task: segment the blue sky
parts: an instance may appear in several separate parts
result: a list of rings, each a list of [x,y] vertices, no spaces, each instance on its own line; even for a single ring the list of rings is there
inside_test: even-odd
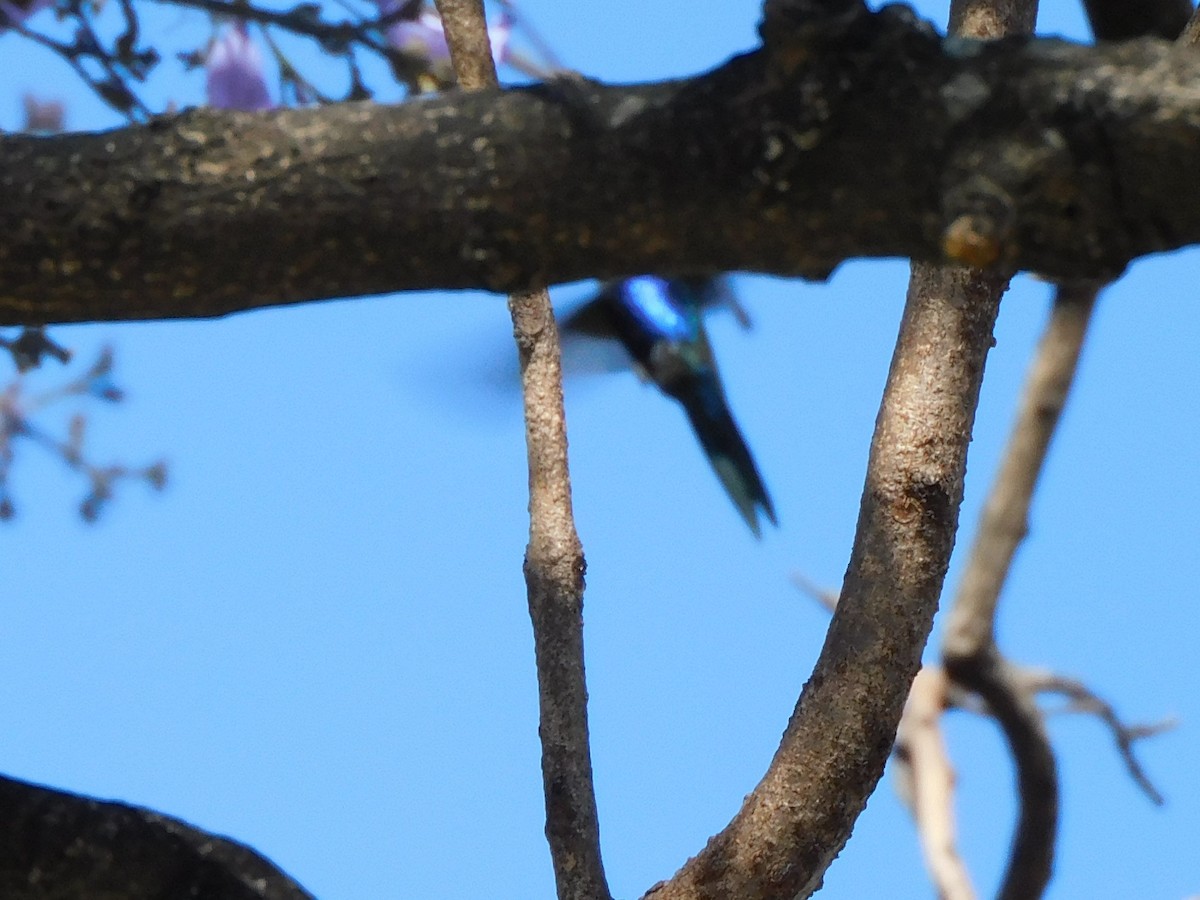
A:
[[[7,578],[0,644],[0,771],[22,778],[153,807],[255,845],[324,900],[552,897],[552,874],[544,841],[532,645],[520,565],[526,535],[524,446],[516,389],[497,386],[494,372],[512,362],[503,299],[470,293],[403,295],[259,312],[220,321],[65,327],[54,332],[86,361],[112,343],[127,404],[93,409],[89,443],[98,459],[170,460],[171,484],[163,496],[129,484],[95,527],[73,514],[85,487],[48,457],[25,447],[12,473],[19,518],[3,527]],[[627,373],[572,379],[567,398],[576,509],[589,566],[585,612],[594,760],[607,868],[616,896],[635,896],[671,873],[729,820],[765,768],[822,641],[827,615],[790,584],[792,571],[837,586],[846,566],[874,418],[901,309],[907,266],[891,261],[847,264],[821,285],[742,275],[735,282],[756,323],[747,335],[726,316],[711,323],[731,402],[774,498],[781,524],[756,543],[722,492],[677,407]],[[1000,641],[1013,658],[1083,677],[1131,720],[1179,715],[1181,727],[1139,749],[1168,806],[1154,809],[1127,779],[1107,733],[1093,720],[1066,715],[1050,719],[1063,780],[1063,830],[1052,897],[1181,897],[1200,892],[1193,837],[1200,831],[1200,700],[1195,685],[1200,488],[1196,484],[1200,314],[1192,296],[1200,261],[1191,251],[1141,261],[1102,298],[1075,396],[1064,419],[1001,612]],[[603,80],[644,80],[699,71],[755,44],[756,3],[557,4],[527,0],[524,6],[567,63]],[[1004,303],[972,446],[959,547],[965,550],[1012,417],[1025,366],[1046,314],[1048,287],[1024,276]],[[1010,766],[992,725],[962,713],[948,718],[965,854],[986,895],[1005,861],[1013,809]],[[912,828],[886,779],[827,877],[823,897],[930,896]],[[15,127],[24,90],[65,98],[72,128],[115,125],[62,69],[11,36],[0,37],[0,126]],[[153,18],[172,46],[200,45],[209,33],[204,17],[171,9]],[[1042,18],[1042,32],[1085,35],[1075,4],[1054,4]],[[197,103],[203,80],[171,73],[152,97]],[[34,384],[62,380],[53,365]],[[942,24],[940,3],[919,7]]]

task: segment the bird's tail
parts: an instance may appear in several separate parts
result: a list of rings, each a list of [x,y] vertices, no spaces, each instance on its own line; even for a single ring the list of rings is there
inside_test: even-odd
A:
[[[761,537],[759,508],[772,524],[778,525],[774,508],[750,451],[730,411],[719,382],[702,382],[697,390],[678,397],[705,453],[728,494],[756,537]]]

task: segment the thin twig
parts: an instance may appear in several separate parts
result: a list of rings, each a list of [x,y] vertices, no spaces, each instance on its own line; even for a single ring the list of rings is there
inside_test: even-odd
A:
[[[838,592],[824,588],[800,572],[793,572],[791,577],[794,585],[803,593],[807,595],[832,615],[835,611],[839,601]]]
[[[314,7],[300,5],[284,10],[267,9],[248,3],[231,3],[227,0],[150,0],[156,4],[182,7],[204,11],[215,16],[224,16],[268,26],[277,26],[288,32],[312,38],[332,52],[340,52],[353,43],[358,43],[389,59],[394,55],[399,57],[399,51],[389,47],[383,39],[372,36],[388,21],[388,17],[374,19],[331,21],[324,19]]]
[[[512,0],[499,0],[499,4],[515,21],[544,62],[546,67],[552,72],[560,71],[564,69],[551,45],[544,39],[523,10],[519,9]]]
[[[955,775],[947,754],[940,724],[941,717],[948,705],[947,690],[953,686],[941,668],[927,665],[921,669],[913,683],[897,733],[894,767],[904,787],[902,795],[909,806],[920,835],[926,865],[941,900],[972,900],[976,895],[966,868],[957,848],[953,803]]]
[[[524,565],[538,674],[546,827],[560,900],[604,900],[610,896],[602,862],[588,732],[582,613],[585,564],[572,513],[559,340],[547,290],[512,294],[509,304],[521,365],[530,484],[530,537]],[[496,88],[498,84],[481,0],[438,0],[458,84],[466,91]]]
[[[1070,390],[1098,290],[1095,285],[1059,286],[1052,311],[1027,379],[1018,416],[1003,456],[1003,461],[990,492],[949,619],[943,651],[957,657],[980,653],[993,642],[996,606],[1017,549],[1028,533],[1028,518],[1033,495],[1045,461],[1046,455]]]
[[[610,897],[600,850],[599,827],[590,755],[582,619],[585,562],[572,515],[558,337],[546,291],[513,295],[509,302],[521,363],[530,481],[530,537],[524,564],[538,673],[543,776],[546,807],[546,828],[560,900],[602,900]]]
[[[1103,721],[1111,731],[1119,753],[1131,777],[1147,797],[1157,805],[1162,805],[1166,800],[1152,783],[1134,754],[1133,745],[1136,741],[1163,733],[1176,727],[1178,721],[1172,716],[1151,723],[1126,724],[1120,718],[1111,704],[1102,698],[1081,681],[1046,670],[1022,669],[1021,681],[1025,690],[1036,693],[1053,693],[1065,696],[1070,702],[1063,711],[1095,715]]]
[[[57,41],[21,23],[6,26],[16,33],[56,54],[74,70],[77,75],[104,104],[113,108],[131,122],[138,122],[138,115],[148,115],[148,110],[136,96],[129,91],[130,104],[123,109],[113,105],[113,96],[110,92],[113,82],[102,82],[93,77],[80,60],[83,55],[76,45]],[[105,68],[111,72],[111,62]]]

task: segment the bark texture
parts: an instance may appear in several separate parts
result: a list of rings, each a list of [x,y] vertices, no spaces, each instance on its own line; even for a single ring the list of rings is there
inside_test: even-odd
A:
[[[881,775],[932,622],[954,541],[971,429],[1003,280],[964,270],[916,270],[874,434],[853,549],[841,595],[821,653],[768,770],[730,825],[669,882],[650,891],[654,900],[807,897],[821,886],[823,873],[849,837],[853,824]]]
[[[0,322],[47,322],[215,316],[270,305],[427,288],[481,288],[506,292],[593,276],[745,270],[823,278],[846,258],[890,256],[1035,271],[1054,277],[1112,278],[1135,257],[1200,241],[1200,58],[1153,39],[1088,49],[1054,40],[949,41],[899,8],[851,12],[806,28],[787,18],[783,2],[763,22],[764,46],[693,79],[649,85],[607,86],[567,78],[520,90],[458,92],[391,107],[361,104],[249,114],[197,110],[102,134],[0,137]]]
[[[599,823],[592,772],[588,725],[583,633],[584,555],[573,517],[559,338],[548,290],[513,293],[508,300],[521,372],[529,480],[530,535],[523,565],[533,631],[539,690],[539,717],[546,827],[559,900],[610,900],[600,849]],[[458,83],[468,92],[498,86],[482,0],[438,0]]]

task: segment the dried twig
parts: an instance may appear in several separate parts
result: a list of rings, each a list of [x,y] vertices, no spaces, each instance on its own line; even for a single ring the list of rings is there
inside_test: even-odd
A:
[[[839,599],[838,592],[824,588],[800,572],[793,572],[792,577],[793,584],[800,590],[816,602],[832,615],[836,609]]]
[[[1032,498],[1053,435],[1070,389],[1098,289],[1094,284],[1059,287],[1051,316],[1031,367],[1017,419],[994,484],[990,492],[950,616],[944,652],[960,657],[979,653],[992,642],[996,606],[1018,546],[1028,533],[1028,516]]]
[[[953,687],[942,668],[927,665],[921,669],[913,683],[897,733],[893,764],[902,787],[900,792],[910,809],[919,831],[926,864],[941,900],[972,900],[976,895],[965,865],[957,849],[953,806],[954,772],[947,755],[940,725],[941,715],[949,704],[947,693]]]
[[[0,521],[14,518],[16,508],[10,489],[11,468],[19,441],[39,446],[86,479],[90,489],[80,504],[80,513],[86,521],[95,521],[114,495],[116,484],[121,481],[143,481],[156,490],[163,490],[167,479],[167,467],[163,461],[139,467],[120,464],[101,465],[93,462],[85,452],[86,419],[81,412],[71,418],[67,436],[61,438],[42,427],[35,418],[38,412],[58,402],[91,396],[108,402],[120,402],[124,393],[111,380],[113,356],[107,347],[92,366],[80,375],[51,390],[38,394],[29,393],[24,382],[18,378],[0,394]],[[36,367],[43,355],[53,355],[65,363],[70,353],[47,338],[40,328],[28,328],[15,340],[0,339],[0,346],[8,350],[21,370]]]
[[[1020,681],[1023,689],[1032,693],[1052,693],[1064,695],[1070,702],[1062,711],[1096,715],[1109,727],[1130,776],[1151,801],[1160,806],[1166,801],[1152,783],[1134,754],[1132,745],[1138,740],[1158,735],[1175,727],[1178,721],[1173,717],[1166,717],[1154,723],[1125,724],[1112,706],[1079,680],[1042,669],[1025,668],[1020,671]]]
[[[511,295],[509,303],[521,365],[529,467],[530,501],[530,536],[524,567],[534,636],[539,688],[542,760],[547,822],[546,827],[560,900],[601,900],[610,896],[601,857],[588,734],[582,612],[585,564],[572,513],[558,335],[547,290]],[[468,91],[498,87],[481,0],[439,0],[438,9],[443,21],[459,86]]]

